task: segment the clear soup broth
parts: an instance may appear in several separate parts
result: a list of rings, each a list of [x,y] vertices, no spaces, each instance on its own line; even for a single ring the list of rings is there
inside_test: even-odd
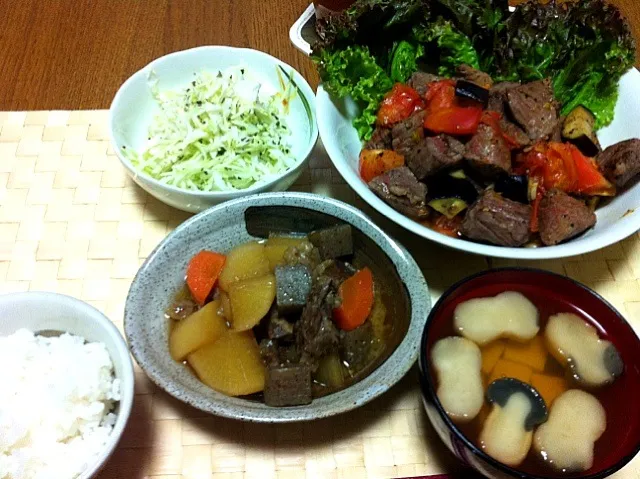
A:
[[[477,447],[483,451],[480,435],[484,424],[493,406],[487,401],[486,392],[489,384],[500,377],[513,377],[533,386],[545,400],[548,411],[552,410],[554,400],[567,389],[581,389],[595,396],[606,412],[606,429],[600,438],[595,442],[593,466],[587,471],[560,471],[546,463],[533,444],[523,462],[512,468],[539,477],[559,478],[583,476],[613,467],[629,448],[629,454],[637,453],[639,416],[636,400],[640,375],[638,368],[637,351],[626,349],[634,343],[628,333],[628,326],[620,321],[616,314],[607,308],[607,316],[601,306],[589,309],[603,321],[574,305],[591,301],[595,306],[597,298],[574,282],[569,289],[560,289],[566,278],[557,277],[558,284],[540,282],[536,283],[500,282],[493,284],[479,276],[441,303],[432,314],[432,323],[427,341],[427,351],[430,357],[433,344],[446,337],[460,335],[454,326],[454,311],[458,305],[470,299],[496,296],[505,291],[514,291],[523,294],[537,307],[539,314],[540,330],[532,340],[521,343],[508,339],[498,339],[480,347],[482,355],[482,380],[485,393],[484,404],[476,417],[468,423],[454,422],[455,427]],[[611,341],[616,347],[624,364],[624,372],[611,383],[597,388],[586,388],[577,383],[566,370],[550,353],[544,334],[549,318],[557,313],[573,313],[596,328],[600,339]],[[436,372],[430,359],[431,382],[436,390],[438,385]],[[502,272],[508,276],[516,272],[507,270]],[[626,338],[619,340],[626,327]],[[611,333],[606,326],[616,331]]]

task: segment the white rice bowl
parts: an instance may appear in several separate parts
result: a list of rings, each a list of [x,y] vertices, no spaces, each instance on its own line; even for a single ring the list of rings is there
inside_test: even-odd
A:
[[[120,381],[114,376],[114,365],[103,343],[87,343],[82,337],[66,334],[51,338],[37,336],[24,328],[9,336],[0,338],[0,440],[0,479],[72,479],[79,475],[95,462],[107,445],[116,420],[114,408],[120,397]]]

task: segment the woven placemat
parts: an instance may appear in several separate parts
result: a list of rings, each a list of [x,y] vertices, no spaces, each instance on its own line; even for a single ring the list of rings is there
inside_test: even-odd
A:
[[[39,112],[0,112],[0,293],[31,290],[57,291],[83,299],[106,313],[122,331],[124,302],[130,283],[140,264],[165,235],[189,216],[150,197],[130,180],[109,146],[105,111],[43,111]],[[389,478],[453,472],[459,469],[458,463],[440,442],[424,414],[414,370],[385,396],[356,411],[331,419],[295,425],[255,425],[209,416],[178,402],[153,386],[136,365],[136,398],[131,420],[117,451],[99,478],[209,479],[288,478]],[[483,258],[445,249],[402,230],[377,214],[360,200],[332,167],[329,159],[319,145],[294,189],[331,196],[351,203],[364,210],[411,251],[423,269],[434,300],[455,281],[492,266],[521,265],[537,266],[568,275],[599,291],[640,329],[640,239],[637,234],[618,244],[586,256],[535,263]],[[640,478],[640,457],[613,477],[631,479]]]

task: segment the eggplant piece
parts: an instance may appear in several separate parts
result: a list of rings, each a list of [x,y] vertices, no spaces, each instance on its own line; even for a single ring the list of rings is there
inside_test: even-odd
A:
[[[440,174],[430,177],[427,183],[427,190],[429,194],[429,200],[452,198],[458,198],[469,204],[474,202],[478,195],[478,191],[470,179],[466,177],[461,178],[450,174]]]
[[[480,86],[475,83],[464,80],[457,80],[455,88],[455,95],[458,97],[473,101],[481,104],[485,108],[487,107],[489,100],[489,90]]]
[[[428,205],[436,211],[444,215],[448,218],[451,219],[466,209],[468,205],[465,201],[459,198],[443,198],[439,199],[435,199],[430,201]]]
[[[496,192],[501,193],[503,197],[525,204],[529,204],[529,183],[527,175],[501,175],[495,183],[494,188]]]
[[[590,157],[594,157],[601,151],[601,147],[596,135],[595,126],[596,119],[592,112],[583,106],[578,106],[569,113],[564,121],[562,129],[562,137],[574,144],[584,154]]]

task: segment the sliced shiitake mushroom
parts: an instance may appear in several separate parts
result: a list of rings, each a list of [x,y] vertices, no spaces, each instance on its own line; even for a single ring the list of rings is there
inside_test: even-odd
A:
[[[525,459],[531,447],[533,436],[533,430],[536,426],[545,422],[548,415],[547,408],[544,400],[535,388],[523,382],[513,378],[504,378],[492,382],[487,389],[486,397],[493,407],[483,426],[480,436],[480,443],[485,452],[502,463],[512,466],[517,466]]]
[[[437,392],[438,399],[451,419],[457,422],[467,422],[475,418],[483,406],[484,398],[484,391],[481,374],[482,360],[481,352],[478,346],[473,342],[461,337],[448,337],[440,340],[434,344],[431,353],[431,360],[436,373],[438,383]]]
[[[530,340],[537,334],[540,328],[538,311],[535,305],[525,296],[519,292],[507,291],[493,297],[477,298],[469,300],[459,304],[454,311],[454,327],[462,336],[473,341],[479,345],[484,345],[496,339],[504,337],[523,342]]]
[[[581,390],[573,389],[565,392],[554,400],[549,416],[548,421],[536,430],[534,440],[534,448],[549,465],[562,472],[580,472],[590,469],[593,464],[595,442],[599,439],[606,429],[606,416],[604,408],[596,398],[590,394]]]
[[[624,365],[619,353],[611,342],[600,338],[595,328],[578,316],[572,313],[560,313],[550,317],[545,332],[545,337],[551,353],[559,362],[569,369],[573,378],[578,382],[589,387],[598,387],[612,382],[624,371]]]

